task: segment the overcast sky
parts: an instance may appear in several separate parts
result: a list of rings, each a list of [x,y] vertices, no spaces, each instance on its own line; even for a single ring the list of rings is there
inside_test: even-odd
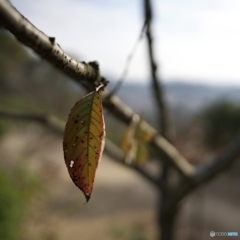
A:
[[[193,83],[225,84],[240,85],[240,0],[154,0],[154,37],[155,55],[160,66],[159,73],[162,79],[166,82],[178,79]],[[49,36],[53,36],[65,51],[80,60],[89,61],[97,60],[100,64],[102,75],[112,76],[115,80],[121,75],[127,57],[138,37],[143,23],[143,17],[142,0],[43,0],[39,1],[25,0],[12,0],[13,5],[35,25]],[[133,81],[146,82],[149,77],[148,59],[145,39],[140,45],[131,65],[130,71],[126,81]]]

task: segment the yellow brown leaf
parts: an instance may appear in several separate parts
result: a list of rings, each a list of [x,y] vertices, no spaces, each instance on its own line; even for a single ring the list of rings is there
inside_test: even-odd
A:
[[[97,91],[93,91],[79,100],[72,109],[69,115],[65,128],[63,144],[64,156],[65,162],[70,176],[75,185],[81,189],[85,196],[87,203],[89,200],[92,193],[96,170],[103,151],[105,140],[105,126],[103,114],[101,94]]]

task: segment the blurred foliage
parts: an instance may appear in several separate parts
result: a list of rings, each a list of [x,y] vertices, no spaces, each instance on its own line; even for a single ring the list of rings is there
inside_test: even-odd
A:
[[[146,231],[147,232],[142,225],[138,222],[137,223],[131,224],[131,225],[127,231],[126,230],[124,227],[116,225],[111,225],[111,228],[109,233],[112,239],[116,239],[116,240],[120,239],[135,240],[146,240],[150,239],[148,235],[147,237]]]
[[[27,239],[27,237],[22,235],[22,224],[27,215],[27,210],[32,199],[40,192],[41,186],[39,179],[37,176],[27,171],[24,165],[20,164],[12,167],[10,172],[7,166],[0,165],[0,239],[9,240],[16,240]]]
[[[48,232],[44,233],[40,239],[43,240],[55,240],[59,239],[56,233],[51,232]]]
[[[240,106],[231,102],[226,101],[222,101],[222,102],[212,105],[205,110],[204,111],[202,117],[204,123],[205,129],[205,145],[206,145],[212,148],[220,148],[225,145],[229,143],[236,135],[240,130]]]
[[[10,180],[6,173],[6,172],[1,166],[0,171],[0,239],[10,240],[19,239],[20,227],[21,218],[23,213],[21,212],[23,211],[21,201],[21,196],[20,192]]]
[[[25,53],[24,49],[20,47],[16,44],[14,39],[7,34],[6,32],[0,31],[0,53],[1,51],[0,58],[0,89],[1,93],[3,93],[8,89],[10,85],[12,85],[13,81],[9,81],[9,79],[13,77],[16,74],[13,72],[22,72],[22,68],[21,70],[22,65],[24,65],[28,63],[29,58],[27,54]],[[17,63],[21,61],[21,64]]]
[[[2,119],[0,119],[0,140],[6,131],[7,129],[7,121]]]
[[[109,139],[118,146],[120,146],[121,142],[122,136],[126,129],[126,125],[122,122],[118,120],[115,116],[111,115],[107,110],[104,114],[105,117],[106,131],[107,129],[106,134],[107,138]]]

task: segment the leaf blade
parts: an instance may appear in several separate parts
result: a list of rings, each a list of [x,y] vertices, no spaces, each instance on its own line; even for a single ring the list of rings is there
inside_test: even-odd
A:
[[[104,146],[105,130],[105,126],[102,108],[102,102],[101,95],[98,91],[94,91],[81,98],[72,108],[67,121],[65,128],[63,144],[64,156],[65,162],[70,176],[75,185],[84,193],[87,202],[89,201],[93,188],[96,171],[99,161],[101,158]]]

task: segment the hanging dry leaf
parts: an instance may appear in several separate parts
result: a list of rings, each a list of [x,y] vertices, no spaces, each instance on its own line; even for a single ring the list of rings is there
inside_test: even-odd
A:
[[[96,170],[104,148],[105,140],[105,127],[103,114],[101,94],[98,92],[99,88],[97,90],[90,93],[82,98],[75,104],[70,113],[66,124],[63,143],[64,157],[67,168],[70,176],[75,185],[83,191],[87,202],[89,201],[93,188]]]
[[[131,122],[128,127],[122,138],[121,145],[124,155],[124,162],[128,164],[130,164],[134,163],[139,166],[145,162],[149,157],[148,150],[146,144],[150,139],[150,136],[148,135],[142,130],[141,125],[142,122],[138,115],[134,115]]]
[[[142,141],[138,141],[136,151],[136,164],[137,166],[141,166],[149,157],[149,152],[147,148],[146,143],[145,145]]]
[[[144,142],[148,142],[152,141],[153,136],[145,131],[143,129],[143,122],[141,118],[136,127],[136,138],[142,140]]]
[[[121,141],[121,148],[123,151],[124,155],[124,159],[123,159],[125,163],[130,164],[132,163],[133,159],[135,159],[136,150],[135,149],[136,143],[134,138],[135,132],[135,124],[132,122],[127,129],[124,134]]]

